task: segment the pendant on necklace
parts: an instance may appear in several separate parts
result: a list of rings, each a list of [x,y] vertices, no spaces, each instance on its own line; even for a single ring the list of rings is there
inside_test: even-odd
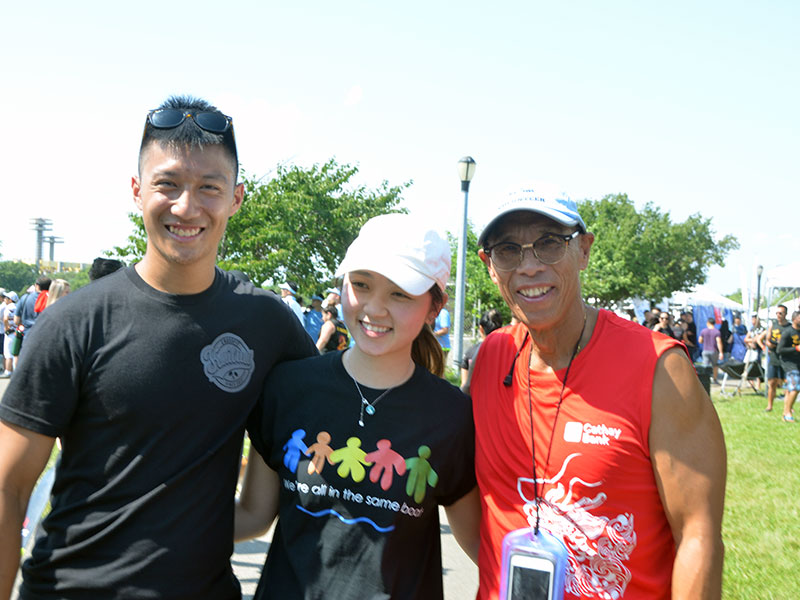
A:
[[[374,406],[370,404],[367,404],[365,408],[366,413],[371,416],[375,414],[375,410],[376,410]]]

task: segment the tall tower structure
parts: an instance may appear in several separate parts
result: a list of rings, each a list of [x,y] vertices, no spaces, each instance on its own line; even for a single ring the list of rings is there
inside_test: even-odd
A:
[[[43,236],[43,241],[49,245],[49,260],[54,263],[54,250],[55,244],[63,243],[64,239],[59,237],[53,236]]]
[[[36,233],[35,263],[37,271],[40,269],[40,263],[41,265],[44,237],[44,233],[48,231],[52,231],[52,222],[50,219],[36,218],[31,220],[32,228]]]

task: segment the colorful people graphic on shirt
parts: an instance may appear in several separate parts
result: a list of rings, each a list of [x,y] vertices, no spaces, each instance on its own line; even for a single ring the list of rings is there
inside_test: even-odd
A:
[[[303,441],[306,431],[302,429],[298,429],[293,432],[289,441],[283,447],[284,453],[283,463],[291,472],[296,473],[300,457],[307,452],[307,447]]]
[[[334,450],[330,447],[331,435],[326,431],[322,431],[317,434],[317,442],[308,447],[305,453],[308,457],[314,455],[308,465],[307,471],[309,475],[315,472],[321,473],[326,460],[331,464],[333,464],[330,457]]]
[[[406,493],[414,498],[417,503],[421,503],[425,497],[426,489],[426,484],[435,487],[438,482],[438,476],[427,459],[431,456],[431,450],[427,445],[421,445],[418,450],[418,457],[407,459],[406,464],[409,471],[406,487]]]
[[[283,463],[291,472],[296,473],[300,459],[304,456],[311,457],[307,469],[308,474],[322,474],[326,462],[333,466],[338,464],[337,473],[341,479],[351,478],[358,484],[366,478],[366,467],[372,467],[369,472],[369,480],[373,483],[378,483],[384,491],[389,491],[393,482],[394,476],[407,476],[405,492],[419,504],[424,500],[428,485],[435,488],[439,478],[429,461],[431,450],[427,445],[418,446],[418,456],[407,459],[393,449],[390,439],[381,439],[376,443],[377,449],[367,454],[361,447],[362,440],[356,436],[348,438],[345,447],[334,450],[330,444],[333,436],[327,431],[321,431],[317,434],[315,443],[307,447],[303,440],[306,434],[305,429],[297,428],[292,434],[290,438],[283,447],[284,452]]]
[[[360,482],[364,479],[366,472],[363,465],[369,466],[372,464],[365,460],[366,454],[361,448],[361,440],[357,437],[350,437],[347,441],[346,448],[341,448],[332,452],[329,459],[332,464],[341,463],[337,470],[338,475],[344,479],[350,476],[356,482]]]
[[[401,477],[406,471],[406,461],[400,454],[391,449],[391,442],[386,439],[382,439],[377,442],[377,450],[366,455],[365,459],[374,465],[370,470],[369,479],[375,484],[380,477],[380,485],[383,490],[388,490],[391,486],[394,470]]]

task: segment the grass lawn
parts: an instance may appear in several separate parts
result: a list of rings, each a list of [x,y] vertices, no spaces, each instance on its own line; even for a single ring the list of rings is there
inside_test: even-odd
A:
[[[787,599],[800,597],[797,587],[800,577],[800,508],[796,496],[800,490],[800,425],[783,423],[781,419],[782,401],[776,401],[774,411],[764,413],[766,399],[750,391],[740,396],[722,397],[717,388],[712,388],[712,397],[724,430],[728,455],[728,471],[723,530],[723,537],[726,549],[724,572],[723,597],[733,599]]]

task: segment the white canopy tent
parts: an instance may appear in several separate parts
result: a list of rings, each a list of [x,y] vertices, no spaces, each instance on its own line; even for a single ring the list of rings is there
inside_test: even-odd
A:
[[[796,296],[800,291],[800,261],[794,263],[780,266],[767,270],[766,275],[766,283],[765,288],[769,296],[771,293],[780,294],[782,293],[791,296]]]
[[[772,268],[766,271],[766,276],[765,291],[768,309],[767,318],[774,316],[774,310],[773,305],[780,303],[787,305],[790,315],[793,308],[798,307],[798,297],[800,297],[800,262],[793,263]]]
[[[670,297],[669,304],[683,307],[698,306],[709,306],[721,309],[729,309],[732,311],[745,311],[745,306],[726,297],[713,290],[709,287],[704,285],[699,285],[686,292],[676,292]]]

